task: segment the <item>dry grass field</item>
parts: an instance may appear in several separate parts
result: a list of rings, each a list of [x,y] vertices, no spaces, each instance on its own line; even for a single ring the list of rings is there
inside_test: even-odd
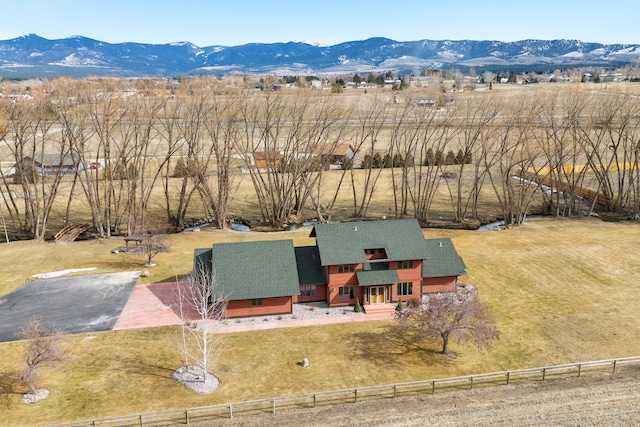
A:
[[[72,335],[66,338],[67,363],[59,369],[43,369],[43,385],[52,391],[49,400],[30,406],[19,403],[26,387],[0,375],[0,426],[46,425],[64,422],[342,388],[434,378],[626,356],[640,355],[637,285],[640,281],[637,222],[606,223],[597,219],[534,219],[514,228],[498,232],[430,229],[423,230],[426,237],[450,237],[468,266],[468,275],[461,279],[476,286],[498,324],[501,337],[487,353],[452,343],[455,360],[434,356],[441,343],[412,343],[395,333],[393,321],[377,321],[327,326],[259,331],[226,335],[212,372],[221,379],[222,387],[211,395],[200,397],[171,379],[172,372],[183,363],[176,342],[178,328],[159,328]],[[122,237],[58,245],[36,241],[14,241],[0,245],[0,298],[30,281],[33,274],[72,268],[96,267],[96,273],[141,270],[146,259],[141,255],[110,252],[125,246]],[[272,233],[241,233],[203,228],[201,233],[181,233],[168,236],[171,252],[158,254],[149,277],[139,279],[141,284],[169,281],[189,273],[194,248],[208,247],[214,243],[262,239],[293,239],[295,244],[313,244],[308,227],[296,231]],[[462,105],[465,98],[490,96],[497,100],[510,100],[527,93],[543,99],[560,91],[595,94],[640,94],[640,84],[590,84],[542,85],[495,85],[493,91],[459,93],[457,103]],[[230,214],[259,222],[259,211],[250,177],[235,170]],[[370,219],[394,215],[393,187],[390,170],[383,170],[368,213]],[[347,89],[343,95],[348,100],[382,100],[393,104],[389,110],[399,111],[415,97],[427,94],[428,90],[411,88],[395,101],[391,90],[364,92]],[[64,177],[51,216],[49,232],[61,227],[72,182]],[[446,185],[441,185],[433,203],[432,218],[453,219],[454,211]],[[12,371],[18,363],[22,342],[0,343],[0,371]],[[349,179],[344,180],[333,214],[333,220],[349,219],[353,211]],[[478,212],[482,219],[490,220],[500,212],[494,192],[487,183]],[[92,221],[79,186],[71,204],[72,223]],[[163,192],[158,182],[148,207],[149,216],[164,217]],[[332,199],[340,171],[330,171],[319,198],[324,206]],[[517,407],[509,389],[494,397]],[[482,400],[483,391],[474,392],[464,403],[472,405]],[[203,210],[195,201],[187,217],[202,217]],[[572,391],[571,384],[549,399],[554,402]],[[462,425],[467,418],[455,406],[446,410],[456,415]],[[305,356],[312,361],[311,368],[302,370],[297,364]],[[561,405],[547,409],[561,414],[572,409]],[[363,171],[356,171],[357,189],[362,187]],[[177,192],[178,179],[171,180],[171,193]],[[400,418],[396,425],[410,425],[408,418]],[[368,408],[370,414],[384,414],[381,409]],[[433,422],[448,425],[446,419],[430,418]],[[262,425],[262,420],[247,420],[248,425]],[[558,422],[574,423],[572,419],[557,418]],[[447,404],[442,399],[433,399],[438,406]],[[532,387],[531,397],[540,391]]]
[[[468,266],[468,275],[462,279],[476,286],[498,324],[502,336],[487,353],[453,343],[456,359],[443,359],[434,355],[440,343],[411,343],[394,333],[392,320],[300,328],[277,329],[225,335],[220,353],[212,371],[221,379],[222,387],[210,396],[199,396],[173,381],[170,374],[182,364],[176,344],[177,328],[160,328],[73,335],[67,338],[68,361],[62,368],[43,370],[43,385],[52,390],[49,400],[30,406],[19,403],[25,388],[16,382],[0,379],[0,424],[12,426],[52,424],[67,421],[205,405],[265,397],[529,367],[635,355],[640,354],[637,336],[640,330],[635,287],[640,280],[640,261],[637,256],[637,223],[609,223],[594,219],[537,219],[501,232],[425,229],[426,237],[450,236]],[[141,256],[109,253],[111,249],[124,245],[121,239],[77,242],[65,246],[36,242],[16,242],[0,245],[0,255],[6,267],[0,273],[0,295],[17,288],[34,273],[76,267],[97,267],[99,272],[138,269],[144,261]],[[157,266],[146,281],[155,282],[188,273],[193,249],[217,242],[255,239],[292,238],[296,244],[310,243],[308,227],[297,231],[274,233],[243,233],[213,230],[170,235],[171,253],[157,255]],[[0,370],[11,370],[17,361],[21,342],[0,344]],[[310,369],[301,369],[296,363],[306,356],[313,362]]]

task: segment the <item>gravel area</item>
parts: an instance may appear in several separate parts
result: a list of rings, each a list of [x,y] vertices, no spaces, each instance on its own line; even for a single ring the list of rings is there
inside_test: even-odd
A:
[[[273,315],[228,319],[220,323],[225,326],[230,326],[248,324],[263,323],[284,322],[297,320],[320,319],[333,317],[334,318],[343,318],[349,316],[365,316],[364,312],[355,312],[354,307],[347,306],[343,307],[328,307],[327,302],[318,302],[314,303],[303,303],[293,304],[293,310],[292,314]]]
[[[195,366],[183,366],[174,371],[173,378],[180,383],[186,386],[195,392],[201,394],[209,394],[218,389],[220,382],[218,378],[207,372],[203,372],[202,368]]]

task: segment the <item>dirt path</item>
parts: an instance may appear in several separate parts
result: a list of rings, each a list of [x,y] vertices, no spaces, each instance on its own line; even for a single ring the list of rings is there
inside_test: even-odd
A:
[[[258,416],[239,417],[229,420],[192,424],[200,427],[221,425],[228,426],[420,426],[428,425],[441,426],[640,426],[640,371],[629,370],[615,376],[605,375],[595,377],[557,380],[452,392],[395,399],[387,399],[302,410],[292,410]]]

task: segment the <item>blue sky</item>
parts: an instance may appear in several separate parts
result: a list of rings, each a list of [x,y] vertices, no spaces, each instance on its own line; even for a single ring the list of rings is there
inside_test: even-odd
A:
[[[134,42],[159,44],[182,41],[189,41],[201,47],[215,45],[232,46],[255,42],[262,43],[301,41],[328,45],[374,37],[385,37],[400,41],[430,39],[515,41],[525,39],[577,39],[587,42],[640,44],[640,2],[633,0],[604,1],[542,0],[532,2],[460,0],[454,1],[365,1],[361,2],[325,0],[317,2],[214,1],[114,0],[21,0],[4,2],[1,8],[0,39],[8,39],[32,33],[51,39],[80,35],[111,43]]]

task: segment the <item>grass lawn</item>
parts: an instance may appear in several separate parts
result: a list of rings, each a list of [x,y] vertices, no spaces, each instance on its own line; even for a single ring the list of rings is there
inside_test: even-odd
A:
[[[332,389],[424,379],[605,358],[640,355],[640,319],[637,315],[636,286],[640,281],[640,260],[637,256],[638,224],[629,223],[608,223],[597,220],[538,219],[506,231],[424,230],[426,237],[451,237],[469,270],[464,280],[478,287],[481,299],[490,306],[502,336],[487,353],[453,343],[450,348],[458,354],[457,359],[444,359],[433,354],[441,343],[415,343],[394,333],[392,321],[375,321],[325,326],[257,331],[225,335],[220,353],[212,371],[223,382],[219,391],[203,397],[172,381],[171,372],[182,364],[175,342],[178,328],[161,328],[72,335],[66,341],[69,358],[63,368],[42,370],[43,385],[52,391],[49,400],[30,406],[19,403],[25,387],[3,378],[0,385],[0,425],[38,425],[211,404]],[[0,295],[19,287],[33,273],[76,267],[96,266],[100,272],[137,269],[145,260],[140,256],[109,253],[123,242],[114,241],[78,242],[65,246],[33,242],[17,242],[0,246],[5,268],[0,273]],[[170,237],[172,253],[157,255],[157,266],[147,280],[154,282],[187,273],[193,248],[223,241],[277,238],[293,238],[296,244],[311,244],[307,229],[284,233],[238,233],[223,231],[184,233]],[[0,371],[13,368],[21,342],[0,344]],[[310,358],[311,367],[303,370],[297,363],[304,357]]]

